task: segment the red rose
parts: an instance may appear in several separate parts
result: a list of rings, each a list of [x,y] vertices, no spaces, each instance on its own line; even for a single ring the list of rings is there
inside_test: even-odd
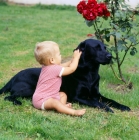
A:
[[[81,0],[77,6],[77,10],[81,15],[83,11],[86,7],[87,6],[85,0],[82,0],[82,2]]]
[[[110,16],[110,12],[108,11],[106,6],[105,3],[101,3],[97,5],[98,16],[102,17],[100,16],[106,16],[106,17]]]
[[[104,15],[105,17],[109,17],[110,15],[110,13],[107,9],[105,12],[104,10]]]
[[[82,14],[85,19],[91,21],[91,20],[95,20],[97,18],[97,14],[95,10],[96,9],[86,9],[88,10],[83,10],[83,13]]]
[[[88,4],[87,2],[88,5],[92,5],[92,6],[97,4],[97,1],[95,0],[88,0]]]
[[[91,9],[94,8],[92,9],[96,8],[97,3],[96,0],[89,0],[87,4],[87,8],[90,9]]]
[[[100,4],[97,4],[98,17],[99,15],[100,17],[103,16],[103,12],[104,6],[101,2]]]

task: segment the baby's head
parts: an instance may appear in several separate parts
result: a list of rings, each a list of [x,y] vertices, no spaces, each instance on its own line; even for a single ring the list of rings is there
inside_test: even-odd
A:
[[[58,50],[59,52],[59,48],[58,44],[52,41],[42,41],[44,42],[37,43],[34,51],[35,57],[38,62],[42,65],[49,65],[51,63],[51,59],[55,58],[55,56],[57,52]]]

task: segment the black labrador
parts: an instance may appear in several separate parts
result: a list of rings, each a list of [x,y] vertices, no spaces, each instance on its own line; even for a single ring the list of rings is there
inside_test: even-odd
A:
[[[80,104],[85,105],[96,108],[103,109],[108,112],[113,112],[113,110],[109,107],[113,107],[121,110],[122,111],[130,111],[130,107],[121,104],[111,99],[109,99],[101,95],[99,91],[99,81],[100,77],[98,73],[100,64],[109,64],[112,58],[112,56],[108,51],[107,53],[105,45],[101,42],[97,40],[92,39],[88,39],[80,43],[76,49],[78,49],[83,52],[82,53],[81,58],[80,58],[77,70],[73,73],[67,76],[63,76],[62,79],[61,91],[63,91],[67,94],[68,100],[68,102],[77,102]],[[5,99],[11,101],[15,104],[17,105],[21,105],[22,103],[16,98],[21,97],[32,97],[33,94],[35,90],[39,75],[40,74],[41,68],[30,68],[21,71],[14,76],[0,91],[0,94],[10,92],[10,96],[5,97]]]

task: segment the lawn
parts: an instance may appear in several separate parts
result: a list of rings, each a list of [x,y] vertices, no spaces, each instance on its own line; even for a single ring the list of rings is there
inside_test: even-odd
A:
[[[139,133],[139,83],[139,52],[134,56],[128,55],[122,68],[125,76],[133,82],[133,89],[131,90],[122,88],[122,83],[115,78],[109,66],[105,65],[100,67],[100,74],[101,78],[100,83],[100,93],[107,97],[115,100],[130,107],[133,110],[129,112],[124,112],[114,109],[114,114],[105,112],[94,108],[90,108],[86,106],[81,106],[77,103],[72,104],[74,108],[86,108],[87,110],[86,114],[82,117],[74,117],[57,113],[53,111],[40,111],[33,108],[30,99],[22,99],[22,106],[15,106],[10,102],[4,100],[5,94],[0,95],[0,139],[3,140],[71,140],[138,140],[139,138],[138,131]],[[10,5],[0,5],[0,77],[0,87],[4,86],[14,74],[23,69],[31,67],[41,67],[35,60],[33,53],[35,45],[38,42],[46,40],[53,40],[59,44],[62,55],[64,59],[72,55],[72,50],[82,41],[88,38],[86,34],[92,33],[94,29],[86,26],[82,17],[77,12],[75,7],[65,6],[42,6],[38,5],[32,7],[28,6]]]

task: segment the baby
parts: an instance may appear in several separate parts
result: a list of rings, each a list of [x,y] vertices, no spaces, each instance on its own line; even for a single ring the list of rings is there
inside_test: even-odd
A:
[[[81,54],[82,53],[78,50],[76,50],[74,51],[72,60],[61,64],[61,56],[58,44],[52,41],[43,41],[45,42],[37,43],[37,44],[34,52],[36,60],[42,65],[42,67],[38,82],[36,88],[35,92],[32,99],[33,106],[38,109],[47,110],[51,110],[53,109],[57,111],[58,112],[70,115],[78,116],[82,116],[86,111],[86,109],[82,109],[78,110],[73,109],[71,103],[67,103],[67,96],[64,92],[60,92],[60,88],[62,81],[62,76],[68,75],[72,73],[76,70]]]

